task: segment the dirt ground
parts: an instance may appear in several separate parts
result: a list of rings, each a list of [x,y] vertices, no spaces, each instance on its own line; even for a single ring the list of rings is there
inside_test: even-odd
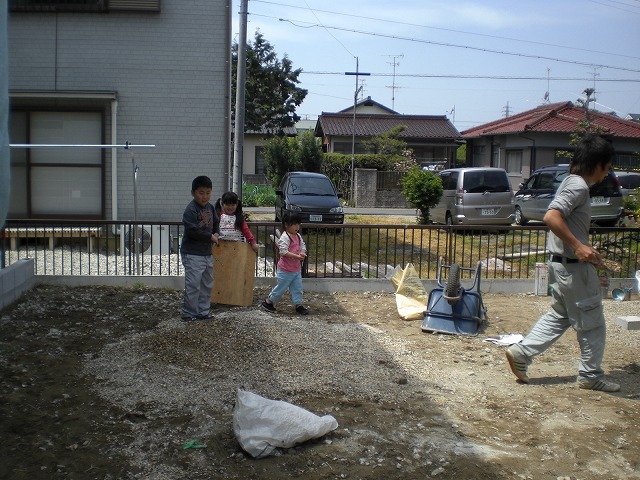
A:
[[[636,295],[631,302],[605,301],[608,325],[608,342],[604,365],[609,377],[622,385],[622,392],[610,394],[579,390],[574,383],[578,347],[571,331],[530,367],[531,384],[517,384],[504,359],[504,347],[483,341],[489,336],[526,332],[548,305],[546,296],[484,294],[489,318],[476,337],[423,333],[419,321],[403,321],[397,314],[394,294],[370,292],[305,293],[305,300],[312,312],[306,317],[293,317],[284,306],[276,316],[260,312],[256,306],[267,291],[256,289],[252,308],[216,306],[216,320],[188,323],[179,321],[181,293],[174,290],[94,287],[75,288],[39,286],[0,314],[0,479],[249,479],[407,479],[418,478],[467,479],[640,479],[640,331],[625,331],[615,324],[615,314],[638,315],[640,303]],[[240,449],[232,427],[235,388],[256,387],[257,393],[299,405],[319,415],[332,414],[339,427],[327,435],[263,459],[254,459]],[[191,438],[206,444],[204,449],[183,448]],[[287,375],[279,374],[276,365],[287,365]]]

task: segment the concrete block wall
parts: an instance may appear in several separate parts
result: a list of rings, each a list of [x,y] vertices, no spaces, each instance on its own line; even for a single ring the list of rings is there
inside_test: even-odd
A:
[[[376,207],[375,200],[377,180],[376,179],[376,169],[363,169],[359,168],[354,171],[354,190],[355,207]]]
[[[16,301],[27,291],[31,289],[35,285],[34,264],[34,259],[24,259],[17,262],[6,268],[0,269],[0,311],[1,311]]]
[[[406,200],[406,197],[402,194],[400,190],[377,190],[375,198],[376,200],[376,207],[393,208],[412,208]]]
[[[389,208],[411,208],[406,199],[400,190],[377,190],[377,170],[373,169],[355,169],[354,190],[355,206],[363,208],[366,207]]]

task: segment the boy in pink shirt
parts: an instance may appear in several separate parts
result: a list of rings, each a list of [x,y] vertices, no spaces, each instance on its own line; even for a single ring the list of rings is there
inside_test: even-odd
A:
[[[302,263],[306,257],[306,246],[300,233],[301,218],[296,213],[288,213],[283,216],[283,227],[284,231],[277,240],[277,245],[280,255],[277,267],[278,280],[268,297],[262,302],[261,307],[268,312],[277,312],[274,304],[278,302],[288,288],[297,314],[307,315],[309,310],[302,305],[302,296],[303,292],[301,271]]]

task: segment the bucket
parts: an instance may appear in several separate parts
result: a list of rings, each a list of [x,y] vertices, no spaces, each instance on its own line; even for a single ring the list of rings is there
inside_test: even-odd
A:
[[[631,298],[631,293],[632,289],[630,288],[614,288],[611,293],[612,297],[613,300],[620,301],[629,301]]]
[[[535,264],[535,280],[534,284],[535,294],[544,296],[548,295],[548,264],[539,262]]]

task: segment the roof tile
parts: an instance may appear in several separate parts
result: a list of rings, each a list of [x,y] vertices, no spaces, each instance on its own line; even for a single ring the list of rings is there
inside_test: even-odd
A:
[[[460,133],[446,116],[420,115],[395,115],[373,114],[356,114],[355,131],[355,136],[372,136],[384,133],[399,125],[403,125],[407,127],[398,137],[402,139],[460,139]],[[351,136],[353,131],[353,114],[327,113],[323,112],[319,117],[316,129],[316,134],[332,136]]]
[[[475,138],[485,136],[531,132],[571,133],[575,131],[580,120],[585,120],[586,116],[583,108],[574,106],[571,101],[544,105],[535,108],[515,115],[481,125],[461,132],[463,138]],[[617,137],[630,138],[640,138],[640,123],[622,119],[613,115],[591,110],[592,124],[602,128],[605,134]]]

